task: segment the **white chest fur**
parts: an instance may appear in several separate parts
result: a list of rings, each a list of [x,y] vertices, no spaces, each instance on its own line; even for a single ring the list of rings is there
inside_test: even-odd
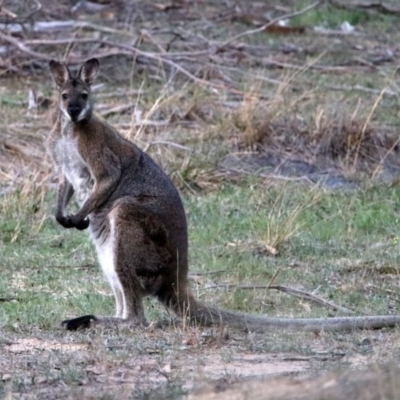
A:
[[[75,191],[76,198],[79,204],[82,205],[91,193],[94,183],[88,166],[79,153],[75,139],[68,137],[62,137],[57,141],[54,151],[55,159],[61,170],[61,171],[72,185]]]

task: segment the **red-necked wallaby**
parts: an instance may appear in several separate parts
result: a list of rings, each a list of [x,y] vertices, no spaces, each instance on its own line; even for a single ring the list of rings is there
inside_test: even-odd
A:
[[[317,331],[322,329],[339,330],[393,326],[400,323],[400,316],[348,317],[313,319],[299,319],[269,318],[225,311],[199,302],[191,293],[188,282],[188,246],[186,217],[179,193],[169,178],[151,158],[134,144],[123,137],[113,128],[93,114],[91,88],[99,69],[99,60],[91,59],[84,63],[77,74],[72,74],[66,65],[55,61],[50,62],[50,70],[59,89],[58,110],[56,121],[48,139],[48,149],[60,173],[56,215],[56,220],[65,228],[89,229],[89,234],[95,246],[101,267],[113,290],[116,302],[116,317],[104,317],[89,315],[64,321],[62,325],[71,330],[90,326],[90,322],[125,321],[146,325],[142,301],[144,296],[152,295],[182,318],[188,318],[199,325],[224,324],[241,330],[262,332],[274,327],[300,329]],[[75,215],[66,215],[65,209],[74,193],[80,208]]]

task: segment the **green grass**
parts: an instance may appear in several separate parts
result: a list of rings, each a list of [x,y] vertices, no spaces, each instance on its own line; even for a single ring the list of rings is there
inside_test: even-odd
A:
[[[390,14],[378,13],[370,13],[360,8],[341,8],[333,6],[324,1],[321,5],[303,14],[296,16],[292,19],[292,26],[303,26],[311,28],[318,27],[316,26],[332,29],[340,29],[342,24],[346,21],[355,27],[363,29],[368,25],[370,30],[372,25],[375,29],[385,27],[387,30],[395,21],[395,16]],[[313,2],[307,0],[305,1],[296,1],[296,8],[299,10],[305,6]]]
[[[258,180],[247,180],[239,187],[225,183],[216,191],[203,195],[185,195],[185,201],[190,231],[190,271],[199,272],[225,271],[212,277],[213,283],[248,284],[268,284],[278,270],[275,283],[301,288],[312,293],[317,288],[320,295],[342,306],[368,314],[387,314],[389,305],[384,297],[367,294],[364,287],[373,282],[379,290],[396,289],[400,245],[398,238],[399,188],[378,184],[347,192],[331,192],[312,189],[296,184],[277,184],[266,187]],[[0,227],[2,251],[0,260],[3,270],[0,281],[0,293],[2,297],[15,297],[17,302],[4,302],[0,310],[2,329],[12,329],[16,322],[21,330],[34,325],[50,331],[64,318],[85,313],[113,314],[113,296],[95,263],[97,259],[85,233],[63,230],[49,214],[55,199],[48,193],[38,208],[29,206],[39,202],[33,198],[27,202],[24,213],[17,218],[13,209],[3,216]],[[227,293],[201,287],[196,289],[202,298],[230,309],[284,316],[299,314],[305,316],[327,315],[327,311],[315,305],[306,310],[301,308],[297,299],[269,291],[234,290]],[[274,257],[265,250],[271,223],[275,230],[288,229],[291,235],[282,235],[275,245],[279,253]],[[2,197],[2,204],[17,204],[21,201],[18,193]],[[161,311],[150,307],[150,318],[156,318]],[[298,204],[311,204],[298,211]],[[318,198],[312,205],[310,198]],[[39,218],[37,214],[45,214],[45,218]],[[291,267],[297,263],[302,267]]]
[[[336,8],[326,4],[326,5],[318,7],[317,9],[311,10],[304,14],[293,18],[292,26],[306,26],[312,28],[318,26],[322,26],[326,28],[336,29],[340,29],[341,24],[346,21],[353,26],[361,25],[368,22],[372,19],[368,13],[361,10],[349,10]],[[302,8],[299,4],[297,7],[300,9]]]
[[[188,393],[187,385],[194,376],[191,368],[203,368],[206,361],[227,366],[236,363],[241,354],[298,357],[318,357],[322,348],[326,354],[339,354],[339,361],[324,364],[323,369],[336,369],[356,355],[370,359],[381,353],[382,360],[397,350],[398,331],[377,334],[356,332],[335,334],[326,332],[316,340],[314,334],[272,331],[262,335],[240,335],[232,330],[227,337],[223,330],[196,329],[173,327],[164,331],[127,328],[101,328],[69,333],[59,328],[62,319],[88,313],[113,314],[114,302],[110,289],[95,264],[95,254],[85,232],[65,230],[58,226],[51,215],[55,199],[53,193],[16,193],[0,197],[0,205],[5,212],[0,225],[1,232],[19,221],[22,228],[15,241],[15,227],[0,237],[2,273],[0,277],[0,296],[16,299],[0,303],[0,353],[11,343],[24,343],[28,350],[20,354],[12,352],[1,361],[4,369],[13,371],[12,376],[0,384],[0,395],[11,392],[22,393],[31,390],[54,393],[61,384],[72,398],[82,396],[82,390],[90,394],[101,380],[101,396],[111,396],[113,380],[122,376],[141,387],[137,398],[171,398]],[[214,284],[253,285],[268,285],[274,278],[274,283],[313,292],[327,300],[361,314],[377,314],[400,313],[397,289],[400,244],[398,238],[399,187],[382,184],[371,184],[353,191],[331,192],[296,183],[266,183],[257,178],[250,178],[237,185],[224,183],[216,190],[202,195],[184,194],[189,226],[191,272],[210,273],[202,284],[193,285],[194,292],[204,301],[237,311],[289,317],[324,317],[336,314],[315,304],[272,290],[219,289],[206,287]],[[276,245],[279,252],[275,257],[264,250],[271,220],[275,228],[289,223],[294,233],[280,236],[281,240]],[[145,305],[148,318],[157,322],[166,312],[153,300],[146,300]],[[130,385],[120,387],[123,396],[133,392]],[[172,368],[161,383],[159,370]],[[39,351],[29,340],[39,340]],[[80,350],[68,350],[70,345],[81,346]],[[299,210],[299,204],[310,205]],[[65,349],[51,348],[61,344]],[[163,388],[155,393],[155,385]],[[201,382],[201,373],[194,378]],[[23,210],[17,206],[23,202]]]

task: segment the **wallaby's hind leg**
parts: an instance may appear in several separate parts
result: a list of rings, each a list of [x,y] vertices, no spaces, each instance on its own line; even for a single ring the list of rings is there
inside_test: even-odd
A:
[[[124,198],[115,203],[113,209],[106,215],[91,215],[92,240],[95,244],[100,264],[113,290],[116,301],[116,317],[102,317],[90,315],[64,321],[63,325],[70,330],[89,327],[92,321],[116,323],[125,321],[132,322],[138,325],[147,325],[144,313],[142,298],[146,295],[153,295],[157,296],[164,286],[169,282],[167,286],[176,287],[176,279],[170,277],[176,274],[177,265],[176,254],[177,250],[171,250],[166,228],[157,215],[145,207],[137,204],[134,199]]]
[[[116,251],[115,222],[113,216],[111,215],[107,217],[108,226],[99,229],[107,230],[96,239],[93,240],[96,246],[97,255],[100,266],[112,289],[115,297],[116,307],[115,318],[122,318],[124,313],[124,291],[119,277],[116,270]]]
[[[92,238],[95,243],[99,262],[104,273],[114,293],[116,304],[116,310],[115,317],[103,317],[92,315],[88,315],[68,320],[63,321],[62,324],[67,330],[75,330],[79,328],[86,328],[90,326],[92,322],[115,323],[127,321],[131,321],[139,325],[147,325],[142,304],[143,290],[136,275],[135,262],[134,258],[128,257],[127,249],[141,248],[144,244],[133,241],[129,231],[136,230],[143,236],[142,228],[133,222],[121,221],[120,212],[119,207],[116,207],[106,218],[107,225],[101,224],[97,230],[101,232],[101,235],[97,235],[96,231],[92,232]],[[122,229],[115,229],[116,225],[120,225],[122,222],[125,227]]]

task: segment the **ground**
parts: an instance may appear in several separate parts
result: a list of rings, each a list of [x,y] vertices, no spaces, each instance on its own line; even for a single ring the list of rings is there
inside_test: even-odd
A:
[[[223,327],[201,328],[170,320],[170,315],[153,300],[146,300],[147,317],[153,324],[148,328],[127,326],[95,328],[77,332],[64,332],[59,321],[86,313],[113,314],[113,297],[97,266],[95,254],[84,233],[63,230],[53,219],[57,175],[45,151],[45,140],[52,123],[54,91],[47,65],[50,58],[64,60],[74,69],[89,57],[99,57],[102,71],[94,88],[97,112],[157,160],[169,174],[181,191],[189,221],[192,290],[204,301],[236,311],[284,317],[329,317],[339,315],[399,315],[399,199],[398,68],[400,55],[397,1],[366,2],[312,1],[242,2],[219,1],[95,2],[19,2],[5,1],[0,12],[0,266],[0,397],[32,399],[83,398],[296,399],[399,399],[399,330],[309,333],[272,330],[265,334],[243,333]],[[166,321],[162,330],[154,324],[161,319]]]

